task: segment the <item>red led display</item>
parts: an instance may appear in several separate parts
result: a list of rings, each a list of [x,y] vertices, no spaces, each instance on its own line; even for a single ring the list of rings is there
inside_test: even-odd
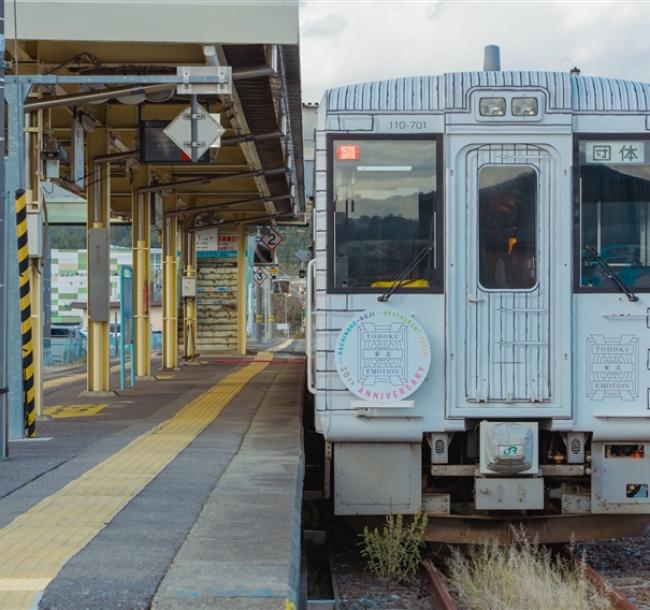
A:
[[[360,155],[359,145],[339,145],[337,148],[337,160],[343,161],[358,160]]]

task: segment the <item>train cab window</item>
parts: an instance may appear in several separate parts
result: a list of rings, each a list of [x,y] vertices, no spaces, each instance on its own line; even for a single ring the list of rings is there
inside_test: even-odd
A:
[[[437,161],[437,141],[433,139],[334,139],[332,153],[331,199],[334,217],[333,245],[330,263],[330,286],[334,291],[379,292],[391,287],[405,270],[429,247],[434,246],[399,284],[404,291],[432,291],[440,288],[436,236],[437,223],[443,222],[438,208]]]
[[[479,174],[479,195],[478,218],[479,246],[479,279],[482,287],[488,289],[523,290],[533,288],[536,284],[537,188],[537,173],[532,167],[524,165],[495,165],[482,167]]]
[[[578,275],[581,288],[615,292],[619,291],[616,279],[629,289],[650,289],[650,140],[626,139],[609,140],[603,139],[581,139],[578,144],[579,156],[579,187],[578,191],[579,243],[580,262]]]

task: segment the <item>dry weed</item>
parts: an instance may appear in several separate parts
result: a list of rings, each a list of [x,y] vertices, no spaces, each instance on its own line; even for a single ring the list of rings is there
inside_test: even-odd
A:
[[[508,546],[488,545],[473,547],[465,552],[454,549],[448,563],[449,570],[448,583],[457,593],[457,597],[462,606],[469,610],[613,610],[609,601],[591,588],[581,567],[556,557],[546,548],[530,543],[520,531],[515,543]]]

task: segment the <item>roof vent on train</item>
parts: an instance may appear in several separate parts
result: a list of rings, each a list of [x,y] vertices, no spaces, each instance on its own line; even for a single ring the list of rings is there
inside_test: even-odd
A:
[[[484,49],[484,71],[501,71],[500,56],[500,47],[497,45],[486,45]]]

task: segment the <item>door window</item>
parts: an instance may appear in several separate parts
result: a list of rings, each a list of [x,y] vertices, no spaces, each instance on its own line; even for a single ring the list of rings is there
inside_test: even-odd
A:
[[[487,165],[479,171],[479,211],[478,216],[479,248],[479,278],[481,286],[486,289],[517,290],[531,289],[536,285],[537,197],[537,173],[532,167],[524,165]]]

